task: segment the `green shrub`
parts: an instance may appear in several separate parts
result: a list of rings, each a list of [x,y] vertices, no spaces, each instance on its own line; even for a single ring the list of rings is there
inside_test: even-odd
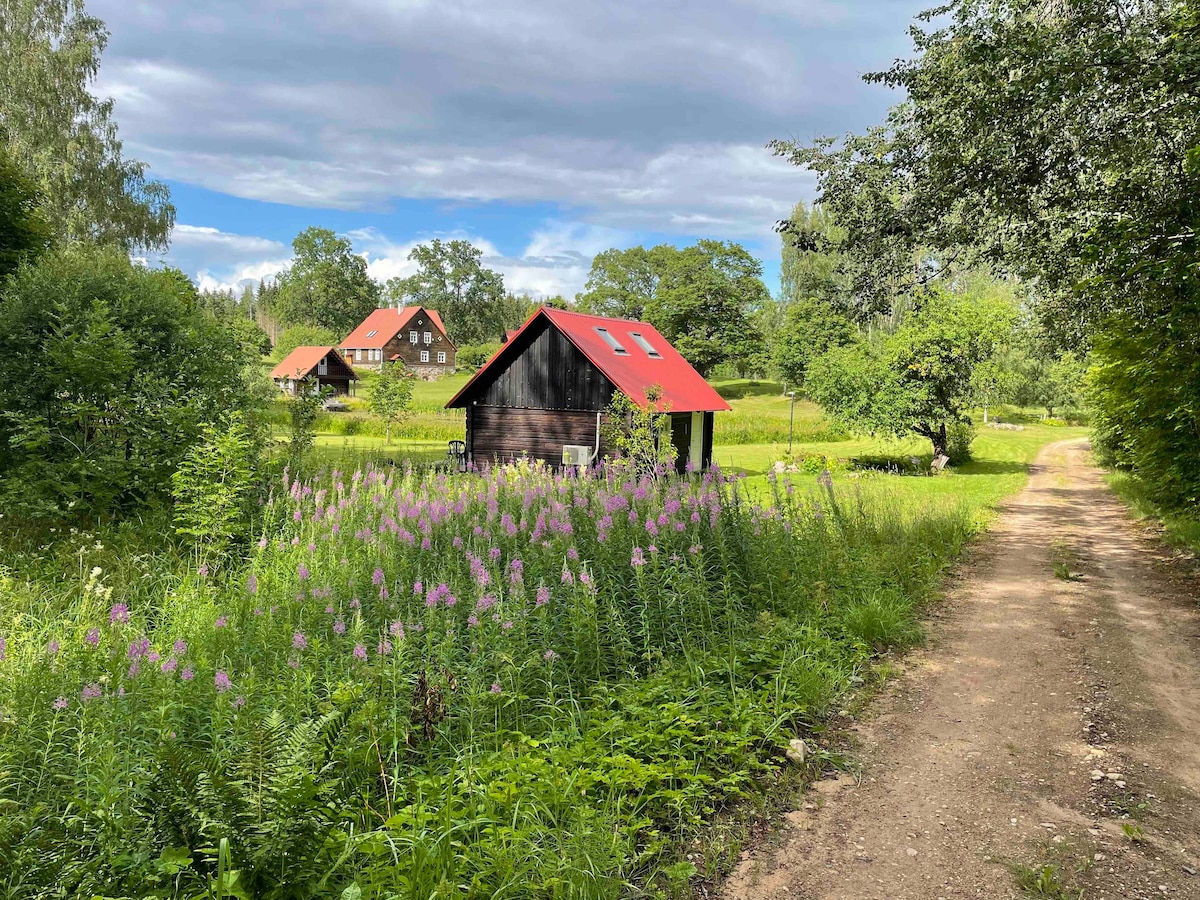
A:
[[[969,421],[961,421],[947,425],[947,454],[954,465],[959,465],[968,462],[972,459],[971,446],[977,434],[977,427]]]

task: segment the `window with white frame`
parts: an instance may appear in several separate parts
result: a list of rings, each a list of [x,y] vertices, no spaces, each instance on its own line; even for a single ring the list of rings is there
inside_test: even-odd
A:
[[[362,361],[362,349],[355,349],[354,354],[355,352],[355,361]]]
[[[422,350],[420,353],[420,361],[423,363],[428,363],[430,358],[430,354],[428,350]]]
[[[437,362],[440,364],[446,364],[446,352],[440,351],[437,355]]]
[[[416,345],[419,341],[419,335],[417,331],[410,331],[410,343]]]
[[[429,346],[432,342],[432,333],[427,330],[424,334],[424,344]]]

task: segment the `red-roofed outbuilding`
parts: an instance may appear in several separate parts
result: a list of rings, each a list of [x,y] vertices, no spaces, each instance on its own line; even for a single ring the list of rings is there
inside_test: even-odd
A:
[[[614,394],[621,392],[646,409],[648,388],[660,389],[658,409],[669,414],[678,467],[707,467],[712,459],[713,413],[730,409],[729,405],[650,323],[589,315],[542,306],[446,405],[466,409],[466,453],[469,461],[479,464],[525,456],[556,464],[588,462],[606,452],[601,425]]]
[[[321,388],[328,387],[338,394],[349,394],[351,383],[358,379],[353,370],[335,348],[328,346],[299,346],[294,349],[272,370],[271,377],[282,390],[294,394],[305,383]]]
[[[401,308],[382,308],[374,310],[341,343],[342,352],[355,368],[381,369],[384,361],[400,361],[420,376],[433,377],[454,372],[456,348],[447,334],[439,313],[420,306],[408,306]]]

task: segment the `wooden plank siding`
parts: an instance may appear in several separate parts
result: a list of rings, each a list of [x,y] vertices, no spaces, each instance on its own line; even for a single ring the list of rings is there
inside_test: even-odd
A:
[[[569,444],[584,445],[595,449],[597,428],[597,413],[593,411],[534,409],[477,404],[467,407],[467,456],[476,466],[485,466],[496,461],[505,462],[524,457],[542,460],[551,465],[561,465],[563,446]],[[605,455],[607,448],[601,439],[600,454]],[[601,413],[602,424],[607,418]]]
[[[494,372],[486,384],[479,384],[469,397],[480,405],[528,409],[583,410],[596,411],[608,408],[614,393],[614,385],[563,334],[553,327],[543,327],[533,334],[528,330],[516,339],[525,344],[505,367]]]

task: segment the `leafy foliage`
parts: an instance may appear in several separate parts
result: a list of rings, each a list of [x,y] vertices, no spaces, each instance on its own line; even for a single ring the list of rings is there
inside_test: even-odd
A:
[[[368,387],[368,401],[371,411],[383,420],[385,428],[385,443],[390,443],[392,427],[402,421],[410,412],[409,408],[412,397],[415,376],[400,362],[383,365],[379,374],[372,379]]]
[[[397,305],[419,305],[439,312],[451,340],[457,345],[480,344],[497,340],[506,328],[514,327],[523,320],[524,302],[510,302],[505,292],[501,275],[481,265],[482,252],[467,240],[435,241],[417,246],[409,253],[409,259],[417,264],[419,272],[406,278],[393,278],[386,285],[388,300]]]
[[[0,282],[22,262],[34,258],[48,247],[50,240],[50,231],[39,209],[36,195],[22,173],[0,153]]]
[[[165,248],[176,216],[166,185],[145,179],[145,164],[125,158],[112,114],[113,100],[96,98],[90,91],[108,36],[102,21],[85,13],[82,3],[71,0],[11,0],[5,3],[0,39],[0,139],[9,156],[31,180],[53,234],[64,239],[91,241],[116,246],[127,252]]]
[[[365,259],[354,252],[351,242],[324,228],[311,227],[301,232],[293,241],[294,258],[290,267],[278,276],[278,290],[273,302],[275,316],[284,326],[305,325],[318,327],[336,335],[346,335],[380,304],[380,287],[368,274]]]
[[[331,329],[310,325],[293,325],[283,330],[275,343],[272,356],[280,361],[299,346],[336,346],[339,342],[339,335]]]
[[[603,435],[605,444],[616,454],[612,464],[637,476],[661,474],[671,470],[675,463],[676,451],[671,440],[671,422],[669,411],[663,408],[661,386],[653,385],[646,388],[647,406],[642,408],[622,392],[615,393],[606,413]]]
[[[247,537],[254,512],[253,503],[261,454],[261,442],[238,413],[220,426],[205,425],[198,441],[186,453],[171,478],[177,532],[195,539],[201,559],[218,558],[234,541]]]
[[[1181,424],[1194,417],[1192,396],[1175,388],[1179,373],[1195,371],[1197,347],[1191,336],[1200,299],[1194,262],[1200,253],[1200,89],[1200,15],[1194,2],[1154,2],[1130,6],[1095,0],[1048,4],[1016,0],[958,0],[923,15],[937,26],[912,30],[917,56],[867,78],[902,91],[908,99],[891,110],[884,125],[839,141],[826,138],[808,146],[776,141],[775,150],[818,174],[820,201],[847,231],[839,245],[857,296],[870,311],[883,311],[953,266],[981,262],[1038,285],[1037,311],[1060,348],[1082,349],[1095,340],[1098,374],[1092,398],[1102,423],[1097,443],[1113,459],[1126,460],[1146,481],[1182,491],[1167,506],[1194,508],[1196,474],[1183,471],[1200,459],[1200,433]],[[1124,368],[1139,373],[1135,383],[1118,374]],[[1166,355],[1174,368],[1157,365]]]
[[[990,356],[1011,328],[1015,314],[1010,305],[937,291],[892,334],[869,338],[832,350],[811,364],[806,382],[811,396],[837,420],[866,431],[900,436],[911,432],[931,440],[935,456],[950,451],[950,430],[966,420],[966,409],[972,400],[975,369]]]
[[[783,324],[776,334],[773,346],[773,360],[775,368],[782,378],[791,386],[803,389],[808,368],[812,361],[832,349],[854,342],[859,334],[852,322],[833,306],[830,300],[812,297],[792,301],[787,308]]]
[[[221,422],[238,410],[252,411],[254,403],[240,374],[248,358],[238,337],[197,307],[195,288],[176,270],[150,270],[131,264],[124,251],[76,247],[50,254],[14,273],[0,301],[0,354],[21,377],[10,382],[0,398],[0,497],[10,511],[34,518],[110,514],[166,495],[171,474],[208,423]]]

